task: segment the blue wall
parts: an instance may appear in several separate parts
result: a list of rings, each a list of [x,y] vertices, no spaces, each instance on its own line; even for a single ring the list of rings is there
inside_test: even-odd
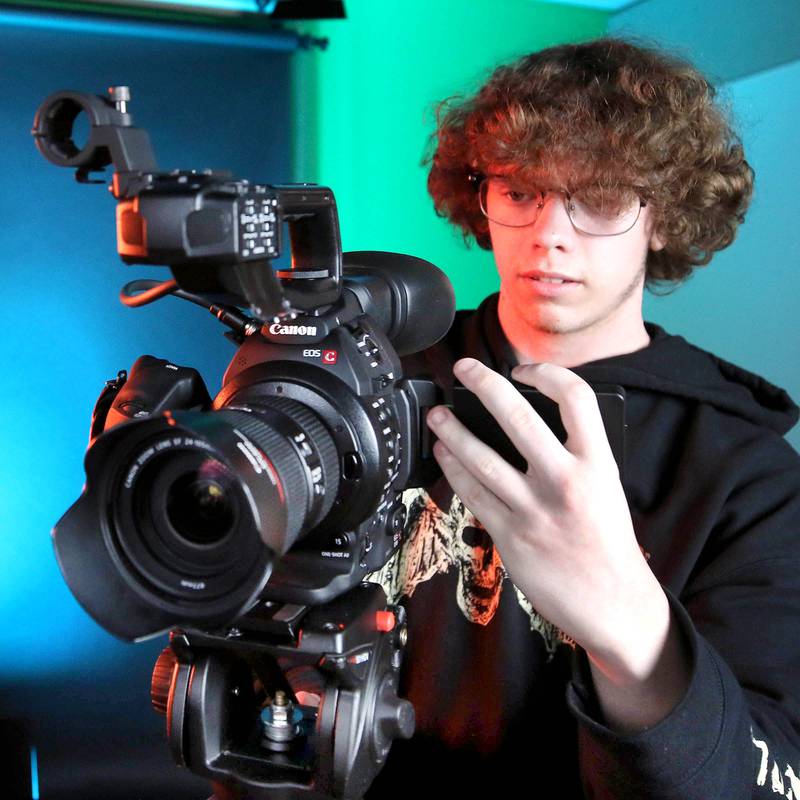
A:
[[[137,277],[168,278],[166,269],[123,266],[115,252],[114,203],[104,186],[77,185],[70,170],[55,168],[38,154],[29,133],[36,107],[51,92],[66,88],[103,93],[109,84],[131,85],[135,123],[149,130],[160,168],[221,168],[249,178],[278,182],[290,179],[288,56],[268,52],[55,30],[0,26],[2,189],[0,194],[3,310],[2,377],[3,458],[0,462],[0,565],[0,716],[32,716],[44,742],[40,760],[43,773],[60,758],[75,770],[89,738],[101,749],[115,725],[135,752],[138,716],[146,715],[157,748],[161,724],[147,707],[150,669],[163,640],[134,646],[118,642],[99,628],[78,606],[60,577],[50,544],[50,528],[82,490],[82,461],[91,410],[104,381],[146,352],[200,368],[213,395],[233,350],[220,325],[203,309],[172,298],[138,310],[124,308],[116,299],[120,285]],[[44,796],[57,797],[56,785],[45,776]],[[88,731],[91,714],[113,717]],[[100,706],[92,713],[88,699],[96,689]],[[68,735],[73,737],[74,759],[65,750]],[[84,719],[69,733],[69,718]],[[106,774],[113,775],[113,758],[104,765]]]
[[[800,180],[797,122],[800,117],[800,61],[730,83],[725,89],[736,110],[748,158],[756,172],[756,191],[752,207],[734,245],[719,254],[671,298],[650,298],[645,306],[648,315],[667,327],[786,388],[797,402],[800,398],[800,327],[798,323],[800,228],[798,221],[797,185]],[[787,437],[800,450],[800,430],[797,426]]]
[[[703,0],[631,0],[628,7],[614,14],[609,20],[609,31],[616,35],[632,35],[654,39],[668,49],[683,55],[718,82],[732,81],[800,59],[800,4],[795,0]]]
[[[735,242],[670,297],[646,297],[646,317],[787,389],[795,400],[800,402],[800,329],[797,312],[800,287],[797,185],[800,180],[800,137],[797,130],[800,117],[800,7],[795,0],[774,0],[761,4],[715,0],[699,5],[691,0],[649,0],[611,17],[610,33],[651,38],[693,60],[718,82],[723,101],[730,107],[748,158],[757,173],[754,201]],[[800,425],[786,436],[800,450]]]

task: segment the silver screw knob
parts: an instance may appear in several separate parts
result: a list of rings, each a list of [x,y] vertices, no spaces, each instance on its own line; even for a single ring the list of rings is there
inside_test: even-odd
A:
[[[115,103],[117,110],[121,113],[127,113],[127,104],[131,99],[131,94],[129,86],[114,86],[107,89],[111,100]]]

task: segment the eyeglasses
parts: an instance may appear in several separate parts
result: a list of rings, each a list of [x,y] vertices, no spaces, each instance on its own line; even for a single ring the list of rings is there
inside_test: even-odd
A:
[[[485,217],[491,221],[507,227],[525,227],[535,223],[549,193],[562,194],[567,213],[572,224],[577,231],[590,236],[616,236],[627,232],[634,227],[646,202],[638,194],[634,187],[621,187],[611,192],[600,186],[585,187],[572,192],[558,190],[546,191],[534,188],[518,189],[510,179],[497,176],[470,175],[470,181],[478,186],[480,208]]]

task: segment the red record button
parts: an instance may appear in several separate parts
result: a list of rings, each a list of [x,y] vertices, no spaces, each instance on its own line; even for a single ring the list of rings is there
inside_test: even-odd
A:
[[[396,622],[396,618],[393,612],[389,611],[378,611],[376,614],[376,627],[378,631],[385,632],[389,632],[394,629]]]

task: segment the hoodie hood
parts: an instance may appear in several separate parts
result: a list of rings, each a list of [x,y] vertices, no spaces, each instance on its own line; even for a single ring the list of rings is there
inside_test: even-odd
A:
[[[655,324],[645,323],[652,342],[647,347],[631,353],[590,362],[573,370],[588,382],[620,385],[627,389],[637,389],[709,404],[724,412],[733,414],[783,435],[793,427],[798,419],[799,409],[785,390],[770,383],[761,377],[688,343],[683,337],[669,334]],[[485,299],[473,317],[464,320],[465,355],[474,348],[486,358],[486,348],[491,354],[491,360],[502,373],[506,375],[517,362],[512,349],[502,333],[497,317],[498,293]],[[480,332],[469,329],[472,324],[480,327]]]

